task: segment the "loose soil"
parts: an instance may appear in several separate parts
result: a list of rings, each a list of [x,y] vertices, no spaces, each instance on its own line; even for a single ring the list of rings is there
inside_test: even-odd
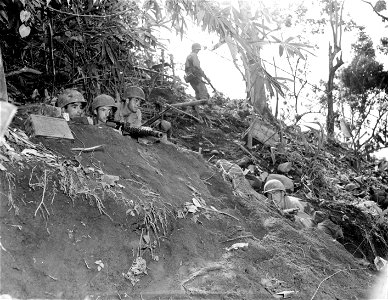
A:
[[[88,191],[89,195],[101,195],[97,198],[80,193],[71,197],[59,188],[63,174],[50,162],[30,156],[4,163],[8,171],[1,171],[1,281],[0,294],[8,294],[15,298],[72,299],[272,299],[276,293],[291,291],[291,299],[364,299],[376,276],[369,266],[346,250],[343,245],[322,232],[312,229],[298,230],[292,222],[280,216],[271,204],[262,197],[238,197],[229,182],[225,180],[213,163],[217,158],[210,154],[210,150],[217,149],[226,159],[235,160],[243,156],[243,152],[235,142],[245,124],[225,122],[222,126],[195,125],[188,119],[174,133],[176,145],[140,143],[134,139],[122,136],[112,129],[85,125],[70,125],[75,137],[74,141],[33,138],[33,142],[49,153],[58,155],[57,163],[65,161],[68,170],[90,170],[84,177],[91,180],[98,170],[106,175],[120,176],[118,182]],[[138,256],[145,258],[147,269],[141,274],[136,275],[134,284],[125,276]],[[199,199],[204,208],[192,214],[184,210],[193,198]],[[104,151],[85,152],[71,151],[72,147],[91,147],[104,144]],[[248,243],[247,247],[229,250],[234,243]],[[43,199],[46,208],[36,210]],[[197,153],[200,146],[204,151],[203,156]]]

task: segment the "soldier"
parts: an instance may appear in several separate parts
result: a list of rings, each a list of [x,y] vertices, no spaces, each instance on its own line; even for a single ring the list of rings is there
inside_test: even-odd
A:
[[[298,199],[299,198],[286,196],[286,191],[284,185],[279,180],[273,179],[267,182],[264,186],[264,195],[266,195],[268,199],[272,200],[274,204],[284,216],[293,220],[302,228],[310,228],[314,227],[330,235],[335,239],[339,239],[344,237],[341,227],[327,218],[326,214],[320,211],[315,211],[312,217],[304,211],[306,206]]]
[[[290,198],[291,197],[286,196],[286,190],[284,186],[278,179],[273,179],[266,182],[264,186],[263,193],[268,199],[273,201],[274,205],[286,216],[294,214],[299,211],[304,211],[304,207],[298,199],[294,197]]]
[[[58,97],[57,106],[61,108],[61,112],[62,114],[67,113],[70,119],[84,116],[85,112],[84,109],[86,105],[86,101],[81,93],[74,89],[65,89]]]
[[[116,112],[117,108],[116,104],[114,100],[111,96],[104,94],[102,94],[96,97],[95,97],[93,101],[91,106],[92,112],[94,116],[94,124],[98,125],[99,124],[103,124],[107,122],[113,115]]]
[[[200,62],[198,57],[198,53],[201,49],[201,45],[198,43],[194,43],[192,46],[192,51],[186,59],[185,66],[185,81],[189,83],[195,91],[195,95],[197,100],[205,99],[209,99],[209,94],[207,90],[206,86],[202,78],[205,78],[210,84],[210,80],[209,80],[200,66]]]
[[[116,121],[127,123],[132,127],[140,127],[142,123],[142,114],[140,109],[141,103],[145,101],[145,96],[144,92],[140,87],[134,86],[129,86],[124,90],[123,100],[120,105],[119,109],[115,117]],[[171,123],[162,119],[161,121],[155,122],[154,126],[159,130],[166,132],[168,136],[170,136],[171,128]]]
[[[130,86],[125,89],[122,100],[119,106],[119,109],[115,117],[116,120],[121,122],[128,123],[132,127],[140,127],[142,123],[142,114],[140,108],[141,102],[145,100],[145,96],[144,92],[140,87],[134,86]]]

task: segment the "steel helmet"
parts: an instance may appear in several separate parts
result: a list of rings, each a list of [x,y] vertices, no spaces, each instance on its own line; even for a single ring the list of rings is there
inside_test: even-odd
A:
[[[192,50],[201,50],[201,45],[199,43],[196,43],[192,44]]]
[[[263,190],[264,194],[275,191],[283,191],[285,192],[286,190],[282,182],[276,179],[271,179],[265,183],[264,188]]]
[[[134,86],[130,86],[126,88],[124,92],[124,98],[128,99],[129,98],[138,98],[144,101],[145,101],[145,96],[144,92],[140,87]]]
[[[76,90],[72,89],[65,89],[58,97],[57,106],[61,108],[62,108],[69,104],[79,102],[84,103],[84,105],[86,105],[86,101],[81,93]]]
[[[109,106],[113,108],[115,111],[117,108],[117,107],[113,97],[110,96],[105,94],[102,94],[98,96],[94,98],[94,99],[91,106],[92,111],[94,112],[94,110],[102,106]]]

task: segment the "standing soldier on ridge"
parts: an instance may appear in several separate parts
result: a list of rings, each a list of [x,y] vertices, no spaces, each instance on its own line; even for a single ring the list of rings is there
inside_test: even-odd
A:
[[[195,91],[195,95],[197,100],[205,99],[209,99],[209,94],[207,90],[206,86],[202,78],[206,79],[210,85],[210,80],[209,80],[200,66],[200,62],[198,58],[198,53],[201,49],[201,45],[198,43],[194,43],[192,46],[192,51],[186,59],[185,66],[185,81],[189,83]]]

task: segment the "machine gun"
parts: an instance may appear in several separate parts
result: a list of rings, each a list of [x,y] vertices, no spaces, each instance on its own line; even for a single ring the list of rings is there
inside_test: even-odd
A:
[[[171,109],[173,109],[177,110],[181,113],[183,113],[190,116],[190,117],[195,118],[191,115],[179,109],[181,108],[191,106],[207,104],[209,103],[209,99],[201,99],[203,100],[198,100],[187,102],[171,104],[171,105],[167,103],[164,104],[168,107],[161,112],[155,115],[155,116],[148,120],[143,123],[142,126],[149,126],[151,125],[159,119],[168,111]],[[197,117],[195,119],[198,121]]]
[[[123,135],[128,135],[134,138],[140,138],[150,136],[154,137],[161,138],[163,137],[163,133],[159,131],[153,130],[147,127],[142,126],[138,127],[131,127],[128,123],[116,121],[111,121],[111,120],[106,123],[107,126],[117,129],[121,130]]]

